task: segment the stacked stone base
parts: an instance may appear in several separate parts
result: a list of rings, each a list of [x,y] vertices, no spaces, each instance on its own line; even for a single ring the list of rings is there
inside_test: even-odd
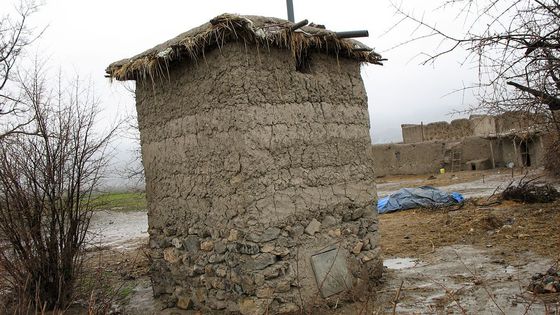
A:
[[[382,269],[377,238],[377,217],[370,209],[347,209],[338,213],[306,218],[295,216],[281,223],[266,227],[255,224],[239,229],[222,230],[218,227],[189,228],[188,235],[178,235],[173,228],[151,231],[152,279],[155,295],[166,301],[168,307],[191,308],[206,310],[224,310],[244,314],[289,313],[314,304],[324,304],[319,288],[321,280],[316,279],[311,264],[311,256],[333,247],[344,256],[352,284],[334,297],[339,298],[347,293],[353,296],[367,294],[367,288],[379,279]]]

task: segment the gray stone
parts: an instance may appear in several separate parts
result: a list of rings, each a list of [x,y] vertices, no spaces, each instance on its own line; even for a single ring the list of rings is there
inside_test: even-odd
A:
[[[245,263],[245,269],[248,270],[261,270],[275,263],[277,260],[276,256],[268,253],[262,253]]]
[[[171,242],[174,247],[178,249],[180,249],[183,245],[181,241],[177,238],[173,238]]]
[[[376,222],[375,224],[371,224],[368,228],[368,231],[373,233],[376,232],[377,232],[378,228]]]
[[[203,242],[200,244],[200,249],[207,252],[210,251],[212,251],[214,247],[214,242],[212,240],[208,240]]]
[[[192,309],[193,305],[193,302],[190,297],[184,296],[179,296],[177,300],[176,306],[180,309],[187,310]]]
[[[357,220],[363,216],[366,210],[364,208],[361,208],[354,210],[352,213],[351,219],[353,220]]]
[[[275,249],[275,245],[272,243],[267,243],[261,246],[261,252],[266,253],[271,253]]]
[[[261,287],[256,290],[256,294],[258,298],[268,298],[272,297],[273,293],[274,293],[274,289],[269,287]]]
[[[305,229],[305,233],[306,233],[309,235],[313,235],[319,231],[321,226],[321,223],[314,218],[312,220]]]
[[[204,255],[199,255],[194,261],[194,263],[200,266],[206,266],[208,263],[208,256]]]
[[[282,247],[277,247],[270,251],[270,253],[271,253],[278,256],[284,257],[290,254],[290,250],[288,248]]]
[[[193,268],[193,272],[195,275],[199,275],[204,274],[205,270],[205,268],[199,265],[194,265]]]
[[[297,225],[293,226],[290,232],[290,235],[295,238],[295,237],[299,237],[299,236],[303,235],[304,231],[304,227],[302,225],[296,224]]]
[[[211,231],[209,228],[204,228],[206,229],[201,230],[198,232],[198,236],[201,238],[205,238],[210,237],[212,236]]]
[[[273,240],[275,240],[280,235],[281,231],[279,228],[273,227],[269,227],[271,228],[267,228],[260,237],[260,242],[267,242]]]
[[[355,222],[351,222],[353,223],[348,223],[347,222],[346,227],[344,230],[346,233],[354,235],[357,235],[359,231],[359,223]],[[344,232],[343,234],[345,234]]]
[[[265,282],[265,276],[261,273],[256,273],[254,276],[254,280],[256,285],[258,286],[262,286]]]
[[[251,276],[246,274],[241,276],[241,283],[242,289],[245,294],[250,295],[254,294],[255,288],[255,284],[252,277]]]
[[[280,236],[276,241],[276,247],[280,247],[289,248],[294,247],[296,244],[296,242],[291,238],[284,237]]]
[[[281,280],[283,281],[279,281],[276,286],[275,291],[281,293],[287,292],[290,290],[291,286],[290,281],[286,280]]]
[[[321,224],[325,227],[329,227],[333,226],[337,224],[337,219],[330,215],[326,215]]]
[[[266,313],[267,311],[267,299],[245,298],[239,301],[239,312],[243,315],[262,315]]]
[[[221,255],[213,254],[208,258],[208,262],[212,264],[220,263],[224,261],[225,261],[225,255]]]
[[[214,245],[214,250],[217,254],[221,254],[225,253],[227,249],[226,244],[222,241],[216,241]]]
[[[149,243],[150,247],[153,248],[162,248],[169,247],[170,244],[168,240],[164,238],[157,238],[151,237]]]
[[[364,243],[360,241],[356,243],[352,250],[353,253],[357,255],[361,252],[364,245]]]
[[[289,266],[288,264],[284,262],[285,263],[279,263],[271,266],[263,270],[263,274],[266,280],[268,280],[276,278],[285,274]]]
[[[226,291],[224,290],[217,290],[215,294],[216,299],[221,300],[225,300],[226,295]]]
[[[220,266],[216,268],[215,272],[216,276],[221,277],[225,277],[227,274],[227,268],[224,266]]]
[[[281,275],[282,271],[282,269],[278,266],[273,266],[268,268],[267,268],[263,271],[263,275],[266,280],[269,280],[277,278]]]
[[[374,250],[368,250],[370,251],[366,251],[362,252],[362,255],[359,255],[363,263],[368,262],[376,258],[377,258],[377,252]]]
[[[172,264],[174,264],[178,263],[181,259],[181,254],[179,250],[173,247],[169,247],[164,250],[163,253],[164,260]]]
[[[261,240],[261,236],[256,233],[250,232],[252,233],[248,233],[245,237],[246,240],[254,242],[260,242]]]
[[[199,250],[200,242],[199,238],[197,236],[193,235],[190,235],[184,239],[183,244],[183,245],[187,251],[191,252],[195,252]]]
[[[292,314],[300,313],[301,311],[300,307],[297,304],[293,303],[284,303],[283,305],[282,303],[278,309],[278,313],[281,314],[287,313],[290,314],[294,313]]]
[[[377,239],[373,233],[367,233],[364,239],[364,243],[365,242],[372,246],[373,247],[377,245]]]
[[[344,291],[352,287],[352,278],[346,263],[348,253],[342,249],[337,248],[311,256],[311,261],[317,285],[320,289],[322,297],[326,298],[330,296]]]
[[[217,289],[225,289],[225,280],[221,278],[216,278],[218,277],[211,279],[210,283],[212,288]]]
[[[171,236],[176,235],[177,229],[174,227],[168,227],[164,228],[164,235],[167,236]]]
[[[228,245],[228,249],[233,252],[250,255],[258,254],[260,250],[258,245],[256,243],[248,242],[236,242]]]
[[[195,289],[193,293],[194,293],[193,296],[194,301],[199,304],[203,304],[207,299],[207,290],[204,288],[200,287],[196,289]]]
[[[229,233],[228,240],[229,241],[231,242],[236,241],[238,240],[240,235],[239,231],[235,229],[231,229]]]

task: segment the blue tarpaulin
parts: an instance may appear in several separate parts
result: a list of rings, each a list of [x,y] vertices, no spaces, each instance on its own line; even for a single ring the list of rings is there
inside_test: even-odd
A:
[[[424,186],[416,188],[403,188],[392,194],[386,197],[379,199],[377,205],[377,210],[379,214],[420,207],[434,207],[451,205],[464,202],[464,198],[461,194],[456,192],[448,193],[430,186]]]

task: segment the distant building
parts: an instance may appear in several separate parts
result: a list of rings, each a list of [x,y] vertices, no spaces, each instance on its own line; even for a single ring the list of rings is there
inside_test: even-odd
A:
[[[435,173],[442,167],[449,171],[476,170],[500,167],[543,167],[544,147],[548,134],[543,126],[543,117],[519,112],[508,112],[497,116],[487,115],[473,115],[466,119],[459,119],[449,122],[436,122],[425,124],[401,124],[403,143],[373,145],[371,151],[377,176],[393,174],[397,175]]]

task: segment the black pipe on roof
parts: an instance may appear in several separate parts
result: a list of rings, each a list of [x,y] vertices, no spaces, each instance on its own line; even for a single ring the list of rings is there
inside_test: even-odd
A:
[[[347,38],[364,37],[368,37],[369,35],[368,31],[366,30],[356,30],[358,31],[353,31],[335,32],[337,38]]]

